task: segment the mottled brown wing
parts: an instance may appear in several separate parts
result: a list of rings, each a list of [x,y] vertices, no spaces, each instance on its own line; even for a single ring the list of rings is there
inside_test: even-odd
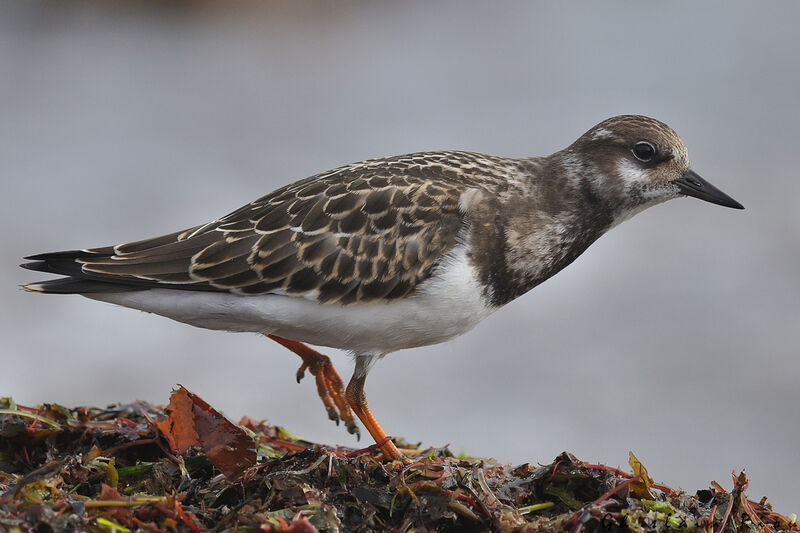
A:
[[[212,223],[152,240],[87,251],[84,257],[77,258],[83,273],[96,279],[143,280],[172,288],[222,290],[245,295],[275,293],[302,296],[324,302],[352,303],[396,299],[409,294],[435,271],[441,259],[456,243],[464,222],[459,207],[460,194],[475,184],[440,165],[422,165],[411,157],[368,161],[309,178],[280,189]]]

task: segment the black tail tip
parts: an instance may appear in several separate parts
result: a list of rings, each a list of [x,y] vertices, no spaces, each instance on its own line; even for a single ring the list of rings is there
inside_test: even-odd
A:
[[[28,270],[37,271],[42,271],[40,270],[44,264],[45,263],[41,261],[37,261],[35,262],[31,262],[19,264],[20,267]],[[23,259],[29,259],[31,258],[27,257]]]
[[[20,287],[23,291],[52,294],[81,294],[104,293],[129,292],[130,291],[142,290],[142,288],[127,285],[123,285],[95,280],[70,277],[63,277],[57,279],[37,282],[21,285]]]

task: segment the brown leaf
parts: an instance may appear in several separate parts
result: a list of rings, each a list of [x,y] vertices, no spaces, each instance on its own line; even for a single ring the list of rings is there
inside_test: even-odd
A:
[[[157,422],[158,427],[169,441],[171,448],[183,453],[194,446],[198,446],[215,466],[228,478],[235,477],[254,464],[257,458],[253,439],[239,427],[233,424],[198,396],[181,386],[171,394],[169,405],[166,410],[167,417]]]
[[[117,522],[129,526],[131,514],[129,509],[122,507],[110,507],[101,511],[101,513],[116,520]],[[100,495],[97,498],[97,500],[120,500],[124,498],[117,490],[102,482]]]
[[[192,407],[193,403],[187,390],[182,386],[172,392],[169,404],[165,410],[167,415],[164,419],[160,419],[156,423],[159,429],[167,439],[171,449],[184,453],[192,447],[200,445],[199,436],[195,428],[193,411]]]
[[[118,500],[123,499],[123,496],[115,489],[104,483],[101,483],[101,492],[97,499],[100,500]]]
[[[634,476],[639,476],[639,478],[633,481],[630,486],[630,489],[634,496],[640,499],[653,499],[653,496],[649,488],[653,485],[653,481],[649,476],[647,470],[631,451],[629,454],[629,465],[631,466]]]
[[[94,444],[91,449],[85,455],[83,463],[87,464],[97,457],[102,455],[102,450]]]

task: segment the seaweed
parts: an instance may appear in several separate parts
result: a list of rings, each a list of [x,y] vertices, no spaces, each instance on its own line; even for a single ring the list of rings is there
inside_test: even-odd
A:
[[[177,388],[166,408],[142,402],[99,408],[67,408],[49,403],[33,408],[17,405],[9,399],[0,400],[0,532],[222,532],[406,531],[479,532],[701,531],[710,533],[799,531],[796,515],[786,517],[774,512],[766,500],[752,501],[745,494],[748,482],[744,473],[733,473],[730,492],[715,482],[691,495],[654,482],[641,462],[630,454],[631,473],[602,465],[584,463],[565,451],[548,464],[504,465],[492,459],[455,456],[446,448],[420,450],[406,449],[407,461],[389,461],[373,446],[358,450],[309,442],[264,421],[257,422],[246,417],[234,424],[184,387]]]

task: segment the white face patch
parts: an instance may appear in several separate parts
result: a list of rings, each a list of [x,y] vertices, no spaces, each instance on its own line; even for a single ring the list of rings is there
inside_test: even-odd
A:
[[[648,181],[648,175],[644,170],[634,163],[627,159],[621,159],[617,167],[618,172],[626,186],[626,189],[630,189],[633,185],[640,185]]]
[[[626,159],[622,159],[618,165],[618,172],[624,183],[626,190],[636,189],[639,196],[644,199],[646,206],[653,205],[653,201],[657,203],[677,196],[677,191],[676,187],[669,183],[653,184],[649,183],[652,179],[648,173],[637,165]]]
[[[615,218],[611,227],[615,226],[647,208],[678,196],[677,187],[669,183],[664,183],[657,185],[651,183],[652,178],[648,172],[629,160],[621,159],[617,166],[617,170],[626,190],[631,196],[639,199],[636,203],[622,209]]]

